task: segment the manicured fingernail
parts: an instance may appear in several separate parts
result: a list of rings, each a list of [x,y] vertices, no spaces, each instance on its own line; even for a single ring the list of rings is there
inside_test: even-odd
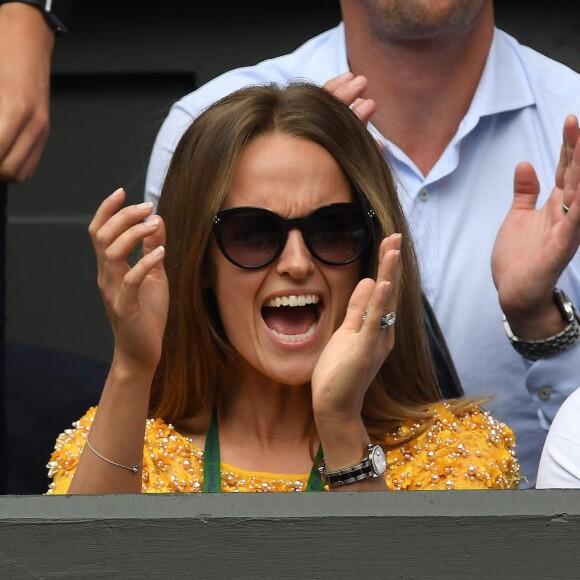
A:
[[[121,187],[117,189],[108,197],[111,199],[115,199],[119,197],[123,191],[123,188]]]
[[[165,250],[164,246],[160,245],[150,252],[154,255],[160,255],[164,254]]]
[[[153,205],[152,202],[143,202],[139,204],[138,203],[137,207],[140,211],[141,210],[151,209]]]
[[[145,223],[149,228],[153,229],[159,226],[160,221],[159,217],[155,216],[153,216],[145,221]]]

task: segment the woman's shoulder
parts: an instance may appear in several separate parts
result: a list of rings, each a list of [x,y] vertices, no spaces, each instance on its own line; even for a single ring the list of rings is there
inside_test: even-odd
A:
[[[52,453],[47,467],[49,471],[49,478],[53,478],[58,473],[66,473],[75,467],[79,458],[86,441],[87,434],[93,422],[97,407],[90,407],[82,417],[73,423],[71,427],[66,429],[57,437],[54,449]]]
[[[72,423],[71,427],[66,429],[57,437],[54,449],[47,465],[49,479],[53,479],[46,494],[58,494],[67,493],[69,487],[73,477],[81,454],[85,444],[87,435],[93,422],[96,411],[96,407],[90,407],[86,413],[79,419]]]
[[[431,407],[432,418],[428,420],[407,421],[391,436],[386,438],[388,465],[386,476],[387,485],[392,489],[416,490],[421,489],[504,489],[517,488],[520,477],[518,464],[515,453],[515,436],[510,428],[476,405],[453,402],[442,402]]]

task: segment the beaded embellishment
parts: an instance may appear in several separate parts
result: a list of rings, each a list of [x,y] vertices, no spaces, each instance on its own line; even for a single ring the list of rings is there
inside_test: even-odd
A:
[[[515,437],[510,428],[495,419],[488,413],[474,407],[455,415],[444,402],[434,406],[434,416],[426,429],[423,421],[408,421],[384,441],[388,447],[385,480],[389,490],[502,489],[517,488],[520,477],[518,464],[515,454]],[[146,493],[201,492],[203,485],[203,451],[161,419],[147,419],[144,450],[142,490]],[[78,421],[60,435],[48,465],[49,475],[53,480],[47,494],[67,493],[75,469],[96,411],[94,406]],[[290,475],[250,472],[221,463],[221,483],[223,492],[284,492],[305,491],[309,474]]]

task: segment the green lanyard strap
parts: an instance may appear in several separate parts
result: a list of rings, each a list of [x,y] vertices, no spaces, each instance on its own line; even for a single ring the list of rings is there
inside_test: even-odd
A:
[[[218,408],[214,407],[207,433],[204,450],[204,463],[203,492],[216,493],[221,493],[220,457],[217,409]],[[306,491],[310,492],[315,491],[324,491],[324,486],[317,468],[323,456],[322,446],[320,445],[317,452],[316,461],[313,466],[307,484]]]
[[[204,450],[204,465],[203,488],[203,492],[217,493],[221,492],[220,463],[220,455],[218,429],[217,407],[214,407],[207,433]]]
[[[320,444],[317,452],[316,459],[311,471],[307,485],[306,491],[313,492],[324,491],[324,485],[321,478],[320,474],[318,470],[318,466],[321,462],[323,458],[323,452],[322,445]]]

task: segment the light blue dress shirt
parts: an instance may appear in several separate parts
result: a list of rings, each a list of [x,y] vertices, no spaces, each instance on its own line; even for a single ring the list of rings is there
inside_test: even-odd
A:
[[[580,384],[580,341],[566,353],[531,363],[515,352],[506,338],[490,266],[491,254],[496,234],[512,203],[514,169],[519,161],[530,161],[537,171],[542,190],[538,204],[543,204],[553,187],[561,143],[564,118],[572,112],[580,117],[580,74],[522,45],[505,33],[496,29],[484,72],[471,105],[456,134],[427,177],[396,145],[387,141],[371,124],[369,128],[385,145],[386,154],[400,183],[399,193],[417,245],[424,291],[436,312],[467,395],[495,397],[486,407],[495,417],[507,423],[515,431],[522,474],[527,478],[520,486],[533,487],[546,432],[560,405]],[[172,153],[183,132],[202,110],[222,96],[246,85],[306,79],[322,84],[348,70],[343,24],[312,39],[292,53],[223,74],[174,104],[157,137],[147,173],[145,198],[156,203]],[[557,283],[578,307],[580,303],[580,255],[579,251]]]

